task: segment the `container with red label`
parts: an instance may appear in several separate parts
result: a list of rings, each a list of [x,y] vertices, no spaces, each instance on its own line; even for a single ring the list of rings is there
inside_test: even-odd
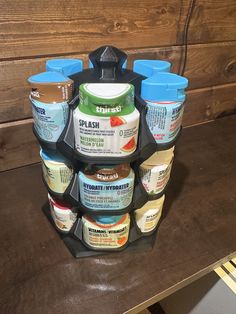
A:
[[[77,214],[73,208],[67,203],[63,201],[54,199],[50,194],[48,194],[48,198],[50,206],[51,211],[51,215],[55,224],[59,230],[65,232],[69,232],[77,218]]]

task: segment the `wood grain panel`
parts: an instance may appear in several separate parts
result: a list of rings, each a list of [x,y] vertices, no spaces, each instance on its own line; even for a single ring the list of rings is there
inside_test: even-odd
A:
[[[211,86],[229,83],[236,81],[236,42],[228,42],[226,43],[199,45],[190,45],[188,49],[188,59],[185,74],[189,81],[189,89],[201,88]],[[1,82],[0,91],[1,95],[0,104],[0,122],[12,121],[31,117],[31,110],[28,99],[28,86],[26,82],[27,77],[38,72],[44,71],[44,63],[47,58],[32,59],[13,61],[5,61],[0,63],[0,78]],[[168,47],[128,50],[128,66],[132,68],[133,60],[142,58],[151,59],[163,59],[170,60],[173,64],[173,71],[178,72],[182,49],[179,45],[175,47]],[[84,54],[79,54],[74,56],[86,60],[87,56]]]
[[[34,136],[32,132],[32,118],[27,120],[19,121],[12,123],[1,124],[0,127],[0,171],[9,169],[34,163],[39,161],[39,150],[38,145]]]
[[[180,45],[182,41],[184,25],[190,0],[147,0],[143,1],[133,0],[129,1],[123,0],[108,0],[86,1],[78,0],[59,1],[53,0],[49,1],[43,0],[36,2],[29,0],[6,1],[0,0],[0,26],[1,30],[0,41],[0,59],[52,55],[90,51],[100,45],[111,44],[124,48],[148,47],[170,45]],[[189,43],[205,43],[225,40],[229,41],[236,40],[236,30],[234,26],[236,17],[236,1],[228,0],[227,4],[221,0],[198,0],[194,9],[189,30]]]
[[[187,98],[184,115],[183,122],[183,126],[189,126],[200,123],[219,118],[228,115],[236,113],[236,83],[234,84],[230,84],[217,86],[208,88],[198,89],[187,92]]]
[[[1,171],[29,164],[39,161],[38,148],[37,142],[32,132],[32,119],[27,119],[27,120],[19,121],[12,123],[7,123],[0,125],[0,171]],[[188,126],[203,122],[220,117],[220,116],[230,114],[236,111],[236,94],[235,96],[236,83],[227,85],[197,90],[189,91],[188,94],[186,104],[183,125]]]

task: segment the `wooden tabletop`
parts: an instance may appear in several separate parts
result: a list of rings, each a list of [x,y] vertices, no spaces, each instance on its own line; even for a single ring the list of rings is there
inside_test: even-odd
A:
[[[141,310],[204,275],[226,259],[230,259],[236,251],[236,145],[236,115],[206,124],[185,129],[179,141],[172,175],[173,179],[167,194],[164,213],[165,217],[160,227],[153,250],[144,252],[140,251],[124,252],[76,260],[71,255],[40,209],[47,200],[47,194],[41,179],[41,170],[39,164],[5,172],[0,174],[1,195],[0,226],[0,312],[8,314],[63,314],[90,314],[136,313]]]

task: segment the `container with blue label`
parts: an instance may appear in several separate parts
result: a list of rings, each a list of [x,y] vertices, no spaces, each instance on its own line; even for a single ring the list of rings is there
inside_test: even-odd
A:
[[[161,60],[148,60],[143,59],[139,60],[135,60],[133,64],[133,71],[144,76],[149,77],[150,77],[157,74],[157,73],[164,72],[170,72],[171,67],[171,63],[167,61]]]
[[[185,89],[188,85],[188,80],[181,76],[171,73],[166,73],[159,73],[142,81],[141,93],[141,97],[146,101],[148,108],[147,116],[146,117],[149,128],[154,138],[158,144],[167,144],[174,141],[180,130],[182,122],[182,118],[184,110]]]
[[[91,217],[87,215],[82,217],[83,227],[83,239],[85,243],[94,248],[99,249],[112,249],[119,248],[123,246],[127,243],[129,236],[130,222],[130,218],[129,213],[121,216],[103,216]]]
[[[39,74],[31,76],[28,81],[31,87],[30,99],[32,104],[32,110],[34,121],[34,125],[36,130],[38,134],[43,140],[51,142],[56,142],[60,136],[66,124],[68,118],[69,112],[68,101],[72,98],[73,85],[73,81],[67,77],[60,73],[54,72],[44,72]]]
[[[87,166],[84,170],[79,172],[79,180],[80,200],[82,204],[86,207],[90,209],[99,210],[118,210],[123,209],[129,206],[132,200],[134,185],[134,172],[128,164],[123,164],[119,165],[96,165]]]
[[[69,59],[55,59],[47,60],[46,63],[46,71],[52,71],[59,72],[66,76],[69,76],[77,73],[82,71],[83,69],[83,61],[79,59],[71,59],[67,58]]]

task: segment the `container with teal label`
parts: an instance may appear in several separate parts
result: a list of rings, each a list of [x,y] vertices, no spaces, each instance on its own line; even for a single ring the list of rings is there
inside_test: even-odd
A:
[[[68,118],[69,110],[67,102],[54,104],[50,106],[47,104],[31,99],[32,107],[32,112],[34,120],[34,125],[36,130],[38,134],[43,140],[51,142],[56,142],[60,136],[65,127]]]
[[[139,123],[140,114],[134,105],[134,88],[131,84],[107,83],[91,83],[80,85],[80,101],[79,105],[74,112],[74,127],[76,148],[81,154],[92,156],[110,156],[117,157],[130,155],[136,150],[138,137]]]
[[[102,165],[97,165],[87,166],[84,170],[79,172],[79,178],[80,200],[83,205],[90,209],[99,210],[118,210],[123,209],[129,206],[132,200],[134,184],[134,172],[128,164],[123,164],[119,165],[112,165],[108,166]]]
[[[98,216],[93,218],[87,215],[82,217],[83,227],[83,240],[90,246],[94,248],[103,249],[112,249],[119,248],[123,246],[127,243],[129,236],[130,222],[130,218],[129,213],[121,216]]]
[[[73,81],[66,77],[60,73],[54,72],[45,72],[37,75],[31,76],[28,81],[32,89],[30,94],[30,98],[32,105],[32,110],[34,121],[35,128],[38,134],[43,140],[52,142],[56,142],[60,136],[65,126],[68,119],[69,112],[68,101],[72,98]]]
[[[185,89],[188,85],[188,79],[172,73],[166,73],[159,73],[142,81],[141,93],[141,97],[146,101],[148,108],[147,116],[146,117],[149,128],[156,142],[160,144],[166,144],[174,140],[180,131],[184,109]]]

